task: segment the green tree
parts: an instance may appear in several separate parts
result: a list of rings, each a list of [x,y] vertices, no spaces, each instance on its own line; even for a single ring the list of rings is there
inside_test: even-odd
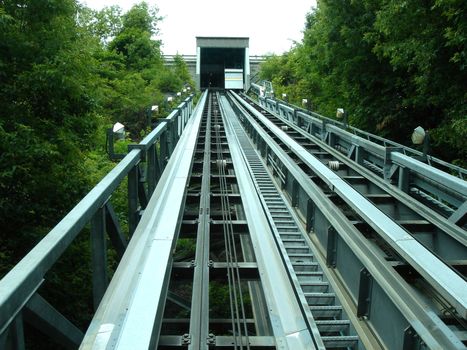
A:
[[[410,135],[414,127],[420,125],[429,130],[434,144],[433,153],[445,159],[465,162],[467,152],[465,128],[467,122],[466,61],[467,6],[465,2],[453,0],[426,1],[374,0],[354,1],[320,0],[316,9],[307,15],[303,41],[281,57],[274,57],[262,67],[262,75],[272,81],[277,93],[287,92],[291,100],[298,104],[301,98],[310,98],[315,110],[333,116],[337,107],[344,107],[349,113],[353,125],[409,145]]]

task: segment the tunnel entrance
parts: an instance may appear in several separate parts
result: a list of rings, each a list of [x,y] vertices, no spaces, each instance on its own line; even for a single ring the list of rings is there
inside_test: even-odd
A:
[[[209,88],[225,88],[225,69],[239,69],[244,70],[245,54],[245,48],[201,48],[201,69],[200,86],[202,89]]]

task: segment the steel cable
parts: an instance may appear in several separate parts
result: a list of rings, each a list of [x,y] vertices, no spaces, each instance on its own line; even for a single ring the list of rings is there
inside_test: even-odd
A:
[[[225,171],[226,165],[226,161],[224,160],[220,137],[219,110],[215,109],[215,120],[216,124],[215,129],[216,142],[217,146],[216,150],[221,198],[221,207],[222,213],[224,234],[226,253],[226,259],[229,283],[229,291],[234,338],[235,349],[237,349],[237,332],[240,339],[240,349],[243,349],[243,337],[240,323],[240,319],[242,320],[245,339],[246,337],[246,348],[250,350],[245,310],[241,285],[239,266],[232,221],[231,210],[228,195],[228,188]],[[239,301],[240,303],[240,311],[239,308]]]

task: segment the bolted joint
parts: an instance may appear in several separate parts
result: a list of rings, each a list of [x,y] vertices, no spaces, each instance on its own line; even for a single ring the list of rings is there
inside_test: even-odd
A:
[[[183,345],[187,345],[191,344],[191,335],[189,334],[183,334],[181,340]]]
[[[215,335],[213,333],[209,333],[207,339],[207,344],[215,344]]]

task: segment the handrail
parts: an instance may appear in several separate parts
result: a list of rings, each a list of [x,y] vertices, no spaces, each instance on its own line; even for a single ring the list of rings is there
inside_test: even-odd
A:
[[[266,97],[260,96],[260,85],[256,84],[252,84],[251,89],[256,94],[261,105],[272,108],[275,112],[279,113],[281,110],[289,108],[295,113],[300,113],[302,117],[309,118],[314,117],[327,123],[335,125],[354,134],[385,147],[390,147],[399,148],[403,154],[413,157],[422,157],[424,153],[417,150],[374,134],[365,131],[349,125],[337,120],[324,116],[312,111],[308,111],[280,99],[272,97]],[[452,164],[430,155],[426,155],[426,160],[429,165],[445,171],[447,170],[454,174],[461,179],[467,179],[467,169]],[[264,81],[266,84],[271,82]]]
[[[128,176],[129,222],[129,237],[133,232],[139,219],[140,211],[145,208],[148,199],[152,194],[165,166],[167,160],[170,156],[176,143],[193,111],[193,94],[187,98],[165,119],[138,144],[129,146],[129,152],[73,209],[11,270],[0,280],[0,347],[8,335],[8,331],[18,316],[21,320],[21,311],[26,307],[28,302],[36,293],[43,280],[45,275],[70,245],[85,226],[91,221],[92,242],[105,234],[106,228],[106,220],[98,220],[109,216],[116,230],[107,230],[112,241],[117,240],[122,247],[126,247],[126,241],[122,235],[109,201],[111,196],[123,180]],[[93,285],[94,300],[98,302],[102,296],[103,291]],[[93,251],[93,263],[95,258],[102,261],[105,251]],[[105,274],[94,276],[97,272],[93,271],[93,281],[105,278]],[[141,169],[141,162],[145,163],[146,169]],[[48,311],[58,313],[55,309]],[[144,171],[147,176],[141,176]],[[145,187],[143,180],[147,183]],[[160,147],[156,147],[157,142]]]

